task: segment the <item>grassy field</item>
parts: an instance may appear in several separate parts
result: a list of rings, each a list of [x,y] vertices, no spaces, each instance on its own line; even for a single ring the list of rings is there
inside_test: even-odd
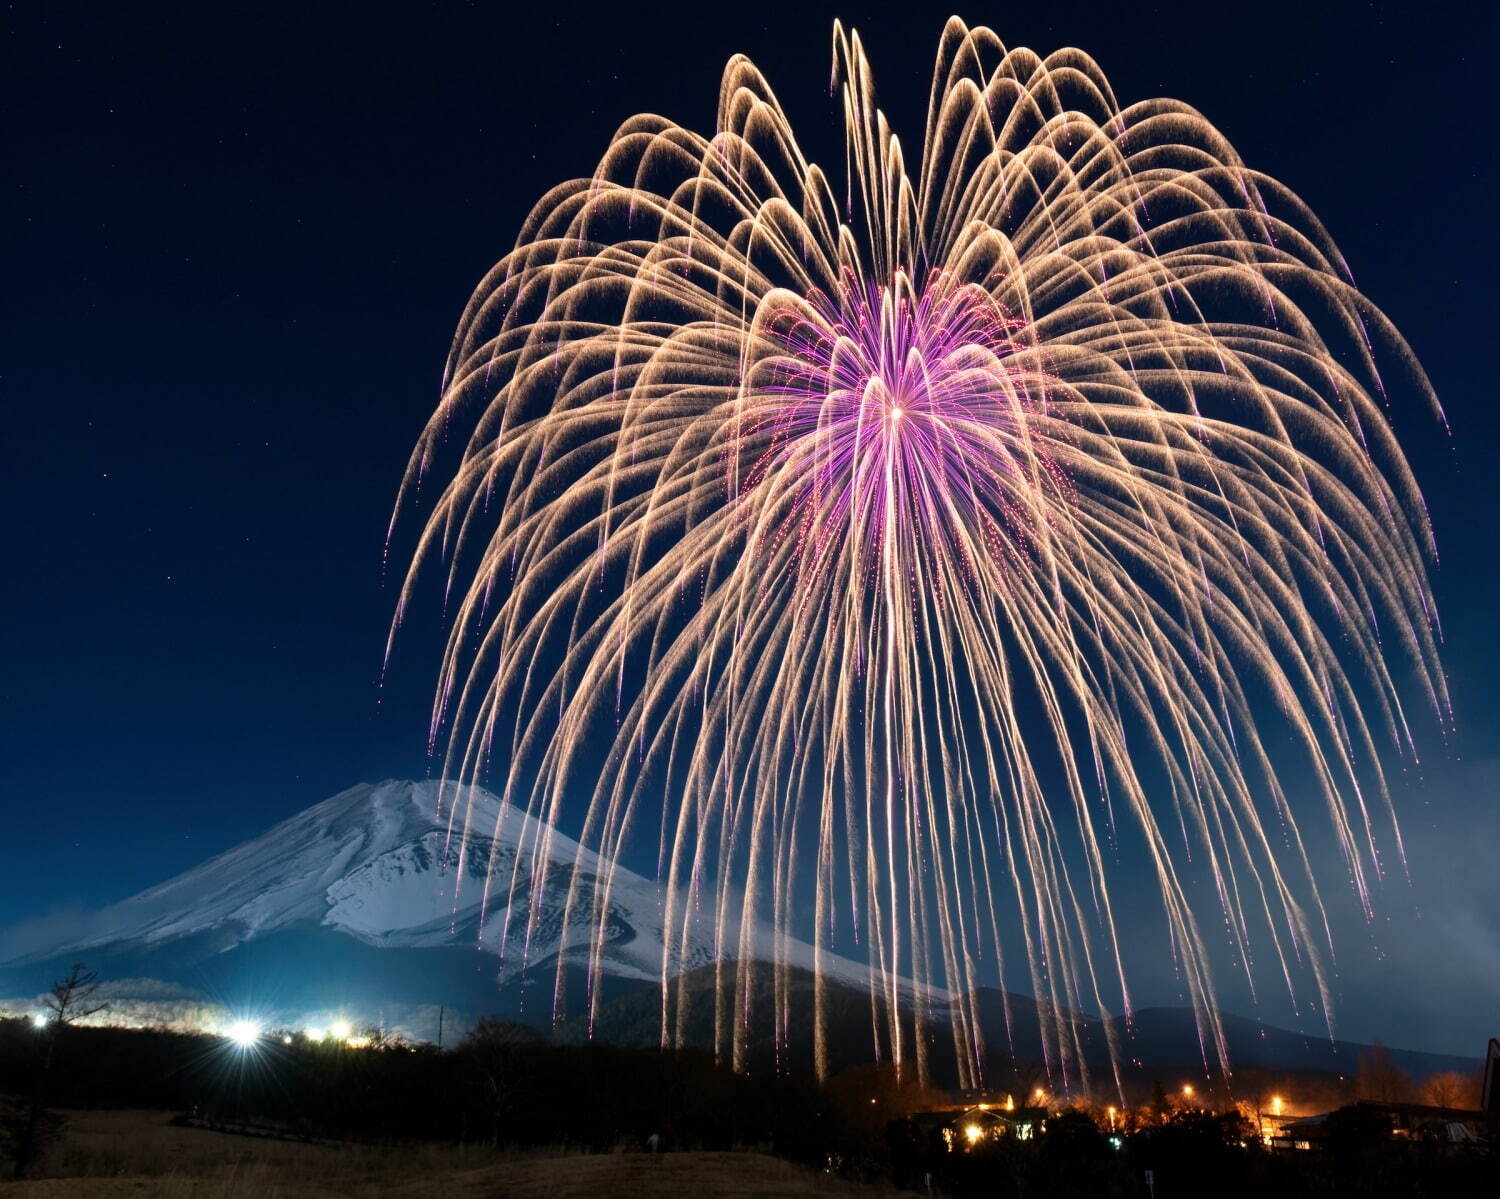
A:
[[[512,1154],[429,1146],[396,1147],[332,1146],[255,1139],[171,1125],[171,1113],[135,1111],[69,1112],[66,1132],[30,1181],[0,1184],[0,1199],[136,1199],[140,1197],[180,1199],[323,1199],[334,1196],[428,1196],[455,1199],[502,1196],[518,1199],[631,1199],[662,1196],[784,1197],[875,1198],[898,1193],[846,1182],[757,1153],[716,1153],[572,1155]]]

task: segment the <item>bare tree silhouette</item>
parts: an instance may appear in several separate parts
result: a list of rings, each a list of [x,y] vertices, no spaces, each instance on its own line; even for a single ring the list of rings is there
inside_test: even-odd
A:
[[[84,963],[75,963],[64,978],[55,982],[42,1002],[51,1015],[42,1026],[38,1065],[31,1096],[23,1107],[0,1114],[0,1129],[11,1143],[13,1159],[12,1177],[19,1179],[61,1129],[61,1119],[46,1110],[46,1092],[55,1059],[58,1038],[70,1025],[105,1010],[107,1003],[92,1001],[99,985],[97,972],[86,969]]]

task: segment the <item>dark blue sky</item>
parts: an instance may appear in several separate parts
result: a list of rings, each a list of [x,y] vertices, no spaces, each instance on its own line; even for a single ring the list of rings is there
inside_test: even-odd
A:
[[[0,699],[0,924],[123,898],[360,779],[424,775],[431,628],[405,638],[381,702],[375,685],[392,598],[380,575],[383,533],[406,454],[433,403],[450,334],[473,283],[508,247],[529,205],[551,183],[589,171],[616,125],[640,109],[707,127],[724,59],[739,50],[755,58],[820,156],[834,158],[836,129],[827,90],[830,19],[839,12],[864,32],[887,110],[914,141],[938,33],[950,7],[804,3],[669,10],[618,4],[597,15],[561,5],[284,6],[12,6],[0,69],[6,142],[0,379],[5,409],[4,687]],[[1494,631],[1497,419],[1490,356],[1497,326],[1495,25],[1460,6],[1302,3],[1288,5],[975,4],[962,15],[1041,50],[1077,43],[1101,61],[1122,100],[1174,94],[1207,112],[1251,163],[1296,187],[1338,238],[1362,287],[1397,321],[1428,368],[1453,423],[1451,442],[1404,396],[1395,414],[1434,514],[1443,560],[1436,577],[1461,732],[1454,745],[1429,744],[1427,775],[1402,788],[1415,882],[1388,887],[1373,931],[1349,914],[1341,938],[1341,1032],[1469,1053],[1500,1014],[1500,651]]]

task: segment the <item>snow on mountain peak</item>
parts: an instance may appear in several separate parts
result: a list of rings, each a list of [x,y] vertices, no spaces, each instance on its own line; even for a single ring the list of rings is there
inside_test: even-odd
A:
[[[49,951],[48,956],[153,949],[199,937],[218,952],[295,927],[318,926],[375,947],[426,949],[467,945],[495,952],[500,982],[561,955],[581,961],[602,929],[601,970],[636,980],[661,977],[666,893],[664,886],[617,864],[611,872],[595,853],[481,788],[429,781],[390,780],[352,787],[299,813],[265,832],[164,883],[98,912],[87,936]],[[673,970],[689,969],[713,960],[710,920],[673,954]],[[591,902],[565,903],[575,865],[581,895],[592,895],[599,880],[609,873],[608,911],[597,915]],[[867,978],[865,965],[823,954],[823,970],[862,987]],[[788,963],[811,968],[814,950],[807,943],[782,939],[782,956]],[[545,893],[534,894],[535,866],[548,864]],[[754,938],[769,959],[773,930],[764,926]]]
[[[105,909],[93,934],[66,949],[83,949],[115,941],[159,942],[216,929],[234,929],[237,940],[249,939],[303,920],[347,925],[350,932],[372,936],[406,927],[412,918],[388,904],[384,915],[394,923],[376,929],[368,918],[328,921],[334,908],[351,915],[351,883],[394,855],[422,845],[426,894],[416,903],[418,887],[406,889],[424,923],[444,901],[442,880],[462,841],[462,812],[450,830],[451,807],[457,796],[471,806],[473,829],[492,828],[501,809],[498,799],[486,791],[425,782],[389,780],[375,784],[360,784],[315,805],[247,841],[166,882]],[[506,821],[518,838],[525,832],[534,843],[537,828],[520,813],[510,813]],[[447,887],[448,910],[468,902],[467,892]],[[564,852],[578,848],[569,841]]]

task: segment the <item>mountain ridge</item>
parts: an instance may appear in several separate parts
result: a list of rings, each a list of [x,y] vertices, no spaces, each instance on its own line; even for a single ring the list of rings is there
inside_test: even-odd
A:
[[[569,912],[556,893],[536,896],[525,864],[518,879],[515,865],[537,852],[551,866],[577,867],[588,886],[612,867],[567,836],[478,788],[461,792],[473,834],[464,839],[443,796],[461,793],[452,783],[387,780],[351,787],[178,875],[96,913],[86,934],[0,962],[0,995],[35,996],[72,960],[86,959],[113,986],[128,984],[121,1007],[144,1017],[153,1002],[140,998],[143,984],[189,992],[156,1002],[160,1011],[253,1010],[283,1025],[323,1022],[340,1012],[429,1040],[443,1008],[455,1032],[480,1015],[567,1026],[571,1012],[554,1007],[559,964],[567,995],[588,994],[587,959],[594,925],[586,903]],[[594,1020],[572,1024],[604,1039],[658,1043],[665,890],[654,881],[617,864],[612,869]],[[1225,1026],[1235,1064],[1351,1072],[1364,1045],[1308,1036],[1226,1012]],[[1124,1060],[1189,1066],[1200,1051],[1193,1013],[1185,1008],[1147,1007],[1114,1024]],[[1010,995],[1008,1024],[1001,991],[986,988],[975,997],[987,1046],[1017,1058],[1041,1054],[1036,1007],[1031,997]],[[828,991],[851,1028],[840,1031],[845,1055],[856,1055],[870,1018],[865,965],[823,953]],[[690,992],[706,990],[716,956],[712,942],[691,929],[682,967]],[[1393,1060],[1418,1074],[1473,1066],[1469,1058],[1392,1049]],[[812,946],[783,939],[788,970],[781,977],[801,994],[811,976]],[[1105,1029],[1098,1016],[1079,1016],[1080,1042],[1093,1070],[1104,1066]],[[713,1041],[696,1013],[688,1021],[691,1039]],[[927,1001],[939,1012],[955,998],[933,987]],[[770,946],[771,930],[760,928],[754,944]],[[0,1005],[17,1011],[27,1000],[20,997]]]
[[[0,985],[40,990],[51,968],[84,957],[109,977],[161,978],[227,995],[242,989],[222,963],[227,957],[248,963],[240,973],[275,973],[273,946],[280,945],[288,962],[281,981],[268,988],[314,1000],[307,979],[316,974],[331,1003],[352,1002],[316,959],[320,955],[343,959],[365,978],[409,972],[431,975],[437,1004],[448,989],[470,1002],[480,998],[469,985],[450,985],[455,958],[498,990],[534,987],[562,965],[565,975],[587,964],[600,928],[597,969],[606,979],[650,982],[661,979],[667,893],[658,883],[599,856],[544,822],[505,804],[485,789],[434,781],[388,780],[349,788],[176,876],[93,914],[87,932],[0,962]],[[708,921],[700,917],[673,931],[674,961],[689,970],[716,958]],[[863,984],[865,966],[824,952],[825,973],[850,984]],[[596,915],[591,902],[567,903],[566,880],[576,876],[583,895],[604,893],[608,875],[607,910]],[[793,963],[810,965],[814,949],[804,941],[782,941]],[[360,946],[392,954],[389,970],[376,970]],[[753,928],[753,945],[770,947],[774,932],[762,923]],[[402,979],[390,977],[384,985],[408,991]]]

